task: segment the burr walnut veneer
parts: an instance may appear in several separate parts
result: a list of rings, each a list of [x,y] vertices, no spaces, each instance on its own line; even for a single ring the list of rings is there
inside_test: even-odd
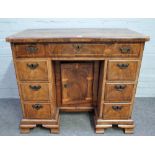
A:
[[[121,128],[125,129],[125,133],[132,133],[134,128],[134,122],[131,117],[141,63],[145,41],[149,41],[149,37],[127,29],[36,29],[32,30],[26,30],[9,37],[5,39],[11,43],[16,74],[23,115],[20,125],[20,129],[22,133],[27,133],[38,124],[50,129],[51,132],[58,133],[60,125],[59,118],[59,113],[64,111],[71,112],[91,111],[94,112],[94,124],[96,133],[104,133],[104,129],[111,127],[114,124]]]

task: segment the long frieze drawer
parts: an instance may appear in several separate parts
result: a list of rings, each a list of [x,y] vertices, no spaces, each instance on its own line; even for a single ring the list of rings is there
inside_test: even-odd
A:
[[[103,107],[104,105],[103,110],[103,118],[106,119],[128,119],[130,116],[129,117],[130,113],[131,104],[114,104],[110,103],[108,104],[104,104]]]
[[[48,56],[54,56],[58,57],[65,56],[69,57],[78,56],[99,56],[104,55],[104,50],[106,47],[106,45],[104,44],[84,44],[80,43],[78,44],[49,44],[47,47],[47,52]]]
[[[111,80],[115,81],[119,80],[117,81],[123,80],[130,81],[134,81],[136,78],[137,73],[138,61],[125,61],[127,60],[123,61],[122,60],[120,61],[114,61],[112,60],[108,62],[107,73],[107,80]]]
[[[21,93],[23,100],[28,101],[48,101],[49,99],[49,84],[47,83],[22,83],[20,84],[21,92]]]
[[[47,61],[35,60],[31,60],[27,59],[29,60],[17,60],[16,63],[17,70],[18,74],[19,80],[24,81],[48,81],[48,76]]]
[[[35,103],[30,103],[24,104],[24,107],[25,117],[29,119],[50,119],[51,117],[51,104],[47,103],[43,103],[33,102]]]
[[[47,56],[51,56],[58,57],[65,56],[69,57],[78,56],[93,56],[100,57],[98,56],[111,57],[137,57],[139,56],[141,44],[131,44],[133,43],[127,44],[116,43],[98,44],[85,44],[80,43],[78,44],[49,44],[46,46]]]
[[[134,86],[134,84],[130,84],[118,83],[107,83],[105,87],[105,102],[130,102],[132,98],[133,94]]]
[[[31,44],[15,44],[14,47],[15,56],[20,58],[24,58],[25,56],[25,58],[30,57],[44,57],[46,52],[45,53],[45,48],[44,44],[39,43],[33,44],[29,43]]]

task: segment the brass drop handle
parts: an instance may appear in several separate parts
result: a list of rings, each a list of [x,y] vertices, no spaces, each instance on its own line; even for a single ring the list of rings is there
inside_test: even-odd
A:
[[[36,86],[37,85],[31,86],[33,85],[29,85],[29,88],[33,90],[33,91],[37,91],[42,87],[40,85]]]
[[[32,108],[38,110],[44,107],[40,104],[34,104],[33,103]]]
[[[112,109],[116,111],[120,111],[123,107],[124,106],[112,106]]]
[[[38,48],[35,46],[31,45],[31,46],[26,47],[26,51],[30,52],[28,53],[33,53],[37,52]]]
[[[124,85],[116,85],[114,86],[117,91],[122,91],[128,86]]]
[[[125,69],[130,65],[127,63],[122,63],[120,64],[121,63],[117,64],[117,68],[118,67],[121,69]]]
[[[28,67],[33,70],[34,69],[35,69],[40,65],[37,63],[30,63],[32,64],[27,64],[27,68]]]
[[[120,50],[122,54],[129,54],[131,50],[131,48],[129,47],[121,47]]]

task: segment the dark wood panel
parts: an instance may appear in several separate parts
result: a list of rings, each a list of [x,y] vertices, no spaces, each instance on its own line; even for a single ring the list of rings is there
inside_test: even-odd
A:
[[[73,105],[77,105],[81,103],[85,104],[89,103],[92,104],[93,94],[92,89],[93,91],[93,63],[78,63],[73,62],[75,63],[62,63],[61,66],[61,74],[62,92],[62,105],[70,104]]]
[[[98,61],[94,61],[94,65],[93,69],[94,73],[92,74],[94,75],[93,80],[93,105],[96,106],[97,106],[98,94],[99,80],[99,74],[100,62]]]

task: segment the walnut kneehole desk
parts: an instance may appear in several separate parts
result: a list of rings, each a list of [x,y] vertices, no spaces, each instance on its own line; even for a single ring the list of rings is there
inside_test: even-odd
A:
[[[149,37],[127,29],[35,29],[33,30],[29,29],[11,36],[5,39],[12,44],[11,45],[19,92],[23,114],[23,119],[21,120],[20,127],[21,133],[27,133],[38,124],[41,124],[44,128],[49,128],[52,133],[58,133],[60,125],[59,118],[59,113],[62,111],[72,112],[91,111],[94,113],[95,129],[96,133],[104,133],[104,129],[112,127],[114,123],[125,130],[125,133],[133,133],[134,126],[134,122],[131,117],[139,74],[144,46],[145,42],[149,40]]]

